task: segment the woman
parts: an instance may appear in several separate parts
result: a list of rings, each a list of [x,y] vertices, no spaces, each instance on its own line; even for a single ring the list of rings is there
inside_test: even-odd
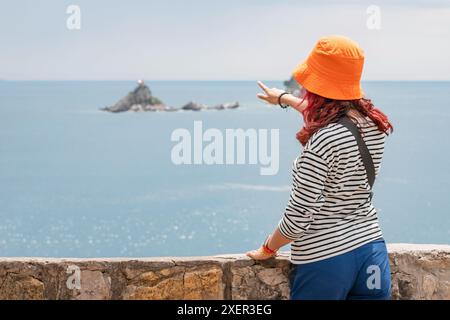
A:
[[[290,259],[294,266],[291,287],[291,299],[390,299],[390,271],[387,250],[378,222],[376,210],[372,204],[367,162],[360,153],[359,144],[365,144],[366,158],[371,158],[373,177],[379,173],[383,154],[385,137],[394,130],[387,117],[367,99],[363,97],[360,81],[364,62],[364,52],[353,40],[340,36],[328,36],[319,40],[306,60],[295,68],[293,76],[303,89],[302,98],[297,97],[279,89],[266,87],[262,82],[257,82],[264,92],[257,95],[261,99],[271,104],[279,104],[283,107],[290,106],[302,113],[305,124],[296,137],[304,147],[302,154],[295,159],[293,167],[293,185],[291,195],[284,214],[277,227],[258,250],[247,252],[248,256],[256,260],[263,260],[276,256],[279,248],[292,242]],[[357,142],[358,131],[351,132],[342,122],[342,117],[348,117],[359,129],[363,141]]]

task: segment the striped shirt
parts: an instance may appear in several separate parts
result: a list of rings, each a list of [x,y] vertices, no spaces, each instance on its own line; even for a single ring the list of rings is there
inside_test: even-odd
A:
[[[295,160],[293,164],[293,185],[290,197],[283,216],[278,225],[280,232],[287,238],[292,240],[290,261],[295,264],[302,264],[321,260],[350,251],[376,239],[382,238],[382,234],[377,217],[377,212],[370,200],[371,191],[366,172],[355,138],[349,130],[340,123],[332,123],[315,132],[304,147],[303,151]],[[370,117],[365,117],[369,123],[359,122],[358,126],[363,133],[363,138],[373,159],[376,177],[379,172],[384,151],[384,146],[386,134],[379,130]]]

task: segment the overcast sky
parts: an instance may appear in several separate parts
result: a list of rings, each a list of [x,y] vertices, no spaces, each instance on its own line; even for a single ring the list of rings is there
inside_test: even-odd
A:
[[[225,1],[207,0],[164,0],[159,1],[143,0],[118,1],[112,0],[28,0],[2,1],[0,15],[0,79],[89,80],[133,80],[141,78],[152,80],[253,80],[257,79],[276,80],[286,79],[298,63],[305,58],[319,36],[333,34],[344,34],[359,42],[366,52],[366,62],[363,79],[368,80],[450,80],[450,1],[350,1],[229,0]],[[69,5],[78,5],[81,10],[81,30],[69,30],[66,26],[67,15],[66,10]],[[377,5],[381,10],[380,30],[367,28],[367,7]]]

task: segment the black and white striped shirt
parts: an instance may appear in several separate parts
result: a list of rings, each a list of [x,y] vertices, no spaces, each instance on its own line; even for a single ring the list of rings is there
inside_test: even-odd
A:
[[[338,123],[331,123],[313,134],[305,146],[303,152],[295,160],[293,166],[293,185],[290,197],[283,217],[278,224],[279,230],[285,237],[294,240],[291,244],[291,262],[295,264],[302,264],[321,260],[347,252],[376,239],[382,238],[382,233],[378,222],[376,210],[370,200],[370,188],[366,172],[355,138],[347,128]],[[369,117],[365,117],[369,123],[357,123],[363,134],[363,138],[374,161],[376,177],[379,172],[384,151],[384,146],[386,134],[379,130]]]

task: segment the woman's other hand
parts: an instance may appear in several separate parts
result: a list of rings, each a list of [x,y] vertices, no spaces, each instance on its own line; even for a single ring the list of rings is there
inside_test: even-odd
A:
[[[265,84],[260,81],[256,81],[260,87],[264,92],[265,93],[259,93],[258,92],[257,97],[265,101],[270,104],[277,105],[278,103],[278,96],[286,91],[276,88],[268,88]]]
[[[265,260],[276,256],[277,254],[276,252],[272,254],[267,253],[263,248],[262,245],[259,249],[250,251],[247,252],[246,255],[251,258],[255,260]]]

